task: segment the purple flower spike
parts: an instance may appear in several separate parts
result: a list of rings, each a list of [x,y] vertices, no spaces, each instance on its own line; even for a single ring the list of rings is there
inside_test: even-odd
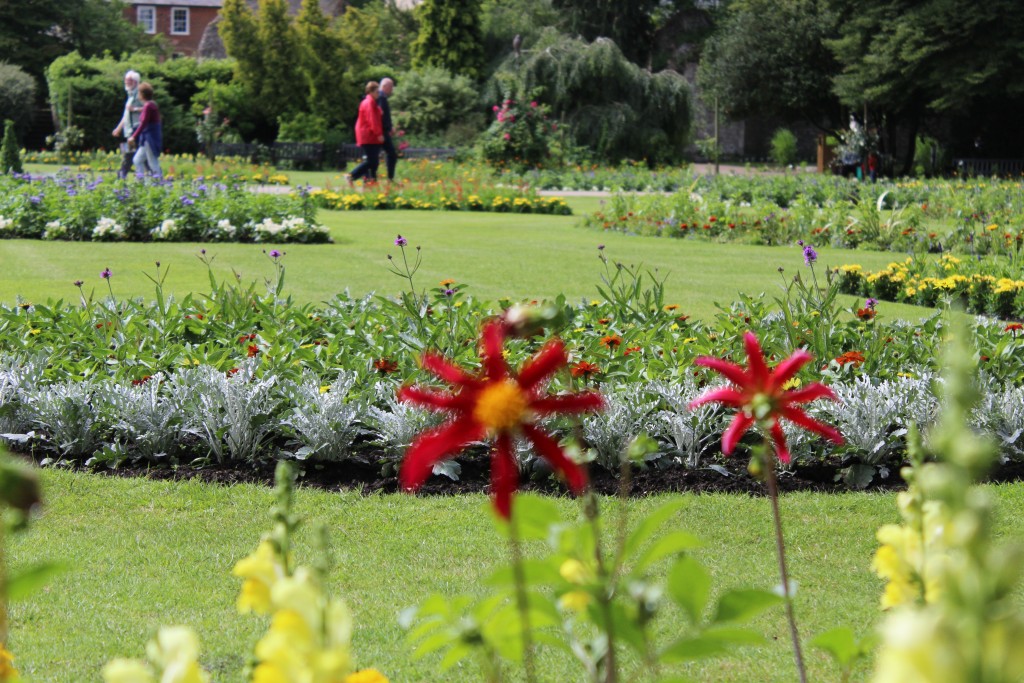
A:
[[[818,257],[817,253],[812,246],[808,244],[804,248],[804,254],[805,264],[810,266],[816,261]]]
[[[408,243],[407,239],[399,235],[398,235],[394,242],[395,246],[402,247],[406,246]]]
[[[878,302],[875,298],[868,298],[865,302],[865,308],[873,309],[877,306]]]
[[[100,274],[100,278],[110,280],[108,279],[112,276],[112,272],[108,267],[103,270]]]

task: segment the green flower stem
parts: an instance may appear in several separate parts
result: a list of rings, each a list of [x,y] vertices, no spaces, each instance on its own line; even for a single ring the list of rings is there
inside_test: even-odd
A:
[[[772,509],[777,555],[783,595],[797,669],[799,676],[800,683],[806,683],[807,679],[792,598],[790,591],[789,580],[785,554],[785,548],[778,497],[778,491],[775,464],[774,451],[767,437],[761,447],[762,453],[753,457],[763,457],[765,477]]]
[[[536,680],[533,648],[529,612],[529,603],[522,551],[514,509],[509,519],[509,540],[516,594],[517,604],[520,614],[522,633],[524,670],[526,683],[532,683]]]
[[[618,679],[617,674],[617,664],[615,652],[616,641],[614,623],[611,607],[613,592],[613,578],[604,561],[601,540],[598,501],[596,496],[592,491],[587,494],[587,498],[584,508],[588,522],[593,526],[595,560],[599,582],[602,587],[599,597],[600,606],[603,618],[607,643],[607,649],[605,659],[605,683],[616,683]]]

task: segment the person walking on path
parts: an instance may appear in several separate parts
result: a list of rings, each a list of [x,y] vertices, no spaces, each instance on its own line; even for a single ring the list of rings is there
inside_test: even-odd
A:
[[[134,163],[139,173],[149,173],[158,179],[162,176],[159,161],[159,157],[162,146],[162,124],[161,115],[158,107],[153,99],[154,93],[152,86],[148,83],[141,83],[139,87],[139,95],[144,104],[138,125],[130,140],[138,145],[134,158]]]
[[[130,70],[124,75],[124,86],[127,96],[122,117],[119,123],[112,133],[115,138],[119,138],[123,136],[124,140],[120,145],[122,156],[121,166],[117,174],[119,178],[126,178],[132,168],[134,153],[127,141],[133,134],[138,126],[143,105],[138,96],[138,90],[141,78],[138,72]]]
[[[351,173],[348,177],[349,186],[354,187],[354,181],[365,176],[367,182],[376,182],[380,155],[385,138],[381,110],[378,104],[380,85],[375,81],[369,81],[366,86],[366,96],[359,106],[359,111],[355,129],[356,142],[363,150],[365,158]]]
[[[383,78],[380,83],[380,95],[378,99],[378,104],[382,112],[382,122],[384,134],[383,149],[385,156],[387,175],[388,181],[393,181],[395,177],[395,172],[398,156],[393,140],[394,134],[394,128],[391,113],[389,99],[393,91],[394,83],[391,78]]]

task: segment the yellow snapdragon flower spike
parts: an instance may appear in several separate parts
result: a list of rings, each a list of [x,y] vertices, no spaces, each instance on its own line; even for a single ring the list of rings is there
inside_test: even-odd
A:
[[[232,570],[232,574],[244,580],[236,605],[240,613],[255,612],[259,614],[268,614],[271,608],[271,588],[284,573],[272,544],[268,541],[262,541],[254,553],[238,561]]]
[[[109,661],[103,668],[102,673],[104,683],[155,683],[155,678],[149,666],[142,661],[120,658]]]

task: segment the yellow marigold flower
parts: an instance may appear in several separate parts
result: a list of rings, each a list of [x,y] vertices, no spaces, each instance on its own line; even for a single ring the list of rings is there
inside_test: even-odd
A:
[[[154,683],[155,679],[152,671],[148,665],[141,661],[121,658],[117,658],[110,661],[103,667],[102,672],[104,683]],[[11,680],[0,671],[0,680]]]
[[[999,228],[998,224],[991,224],[987,226],[986,225],[986,230],[990,232],[997,230]]]
[[[376,669],[371,668],[358,671],[351,674],[344,679],[344,683],[389,683],[389,679],[382,673]]]
[[[803,384],[800,379],[795,377],[786,382],[782,385],[782,389],[787,390],[791,390],[799,387]]]
[[[855,264],[850,264],[848,265],[844,265],[840,267],[840,271],[846,273],[853,273],[862,271],[862,266]]]

